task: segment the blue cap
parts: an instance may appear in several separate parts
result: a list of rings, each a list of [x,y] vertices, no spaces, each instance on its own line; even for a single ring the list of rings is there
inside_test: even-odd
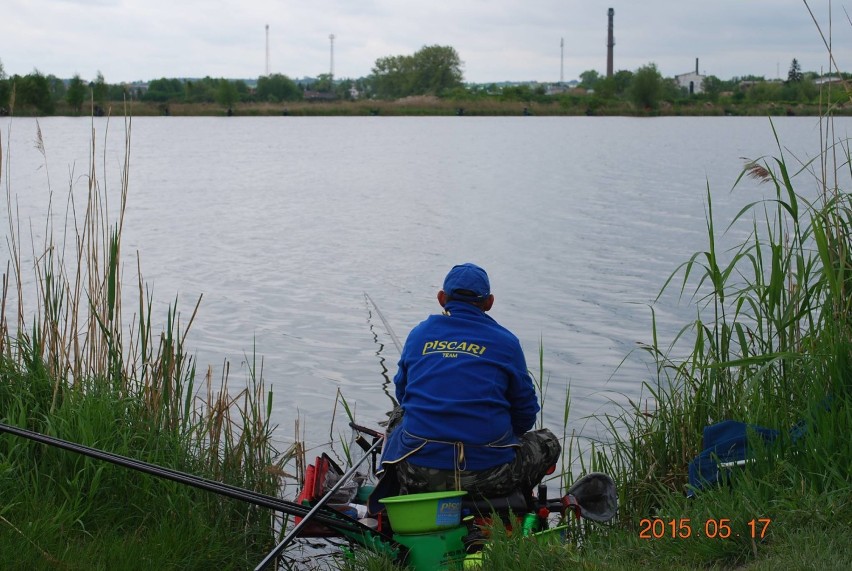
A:
[[[476,301],[484,299],[490,295],[490,284],[488,276],[484,269],[472,263],[467,263],[454,266],[447,275],[444,281],[443,290],[450,298],[469,301]]]

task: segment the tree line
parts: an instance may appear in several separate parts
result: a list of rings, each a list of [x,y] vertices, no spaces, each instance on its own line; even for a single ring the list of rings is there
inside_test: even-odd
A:
[[[36,71],[24,76],[7,76],[0,60],[0,113],[15,107],[46,115],[54,114],[59,106],[65,106],[75,113],[104,108],[108,102],[135,100],[165,105],[172,103],[195,103],[218,104],[229,109],[244,103],[280,103],[314,99],[395,99],[420,95],[429,95],[463,101],[491,98],[503,101],[544,102],[583,96],[591,108],[614,102],[629,102],[643,110],[655,110],[664,102],[675,103],[690,99],[717,102],[724,97],[733,103],[756,104],[773,102],[796,103],[813,103],[819,95],[816,73],[802,71],[796,59],[792,60],[786,81],[768,81],[761,77],[746,77],[723,80],[711,75],[703,77],[700,93],[691,93],[679,86],[674,78],[663,77],[655,65],[650,63],[634,71],[621,70],[606,78],[594,69],[581,72],[577,85],[570,91],[563,89],[549,91],[547,85],[465,85],[460,56],[452,46],[425,46],[413,54],[382,57],[376,60],[369,76],[355,79],[337,79],[326,73],[300,83],[282,74],[261,75],[252,86],[244,80],[205,77],[200,79],[161,78],[150,81],[145,89],[124,84],[109,84],[99,71],[93,81],[86,82],[78,74],[67,81]]]

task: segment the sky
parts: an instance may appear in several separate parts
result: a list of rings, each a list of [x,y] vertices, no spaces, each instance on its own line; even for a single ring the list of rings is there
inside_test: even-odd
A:
[[[87,82],[102,73],[107,83],[145,81],[160,78],[206,77],[252,80],[269,72],[297,79],[332,72],[337,79],[369,76],[377,58],[413,54],[425,45],[453,46],[460,56],[465,81],[475,83],[510,81],[558,82],[575,80],[587,69],[606,73],[608,9],[614,8],[614,69],[634,71],[653,62],[665,78],[695,70],[697,58],[699,72],[725,80],[748,75],[785,78],[794,57],[804,71],[828,71],[831,63],[819,29],[831,42],[835,61],[843,72],[852,67],[852,22],[841,1],[807,0],[819,25],[814,22],[804,0],[430,0],[3,0],[0,9],[0,60],[7,75],[38,72],[66,79],[78,74]]]

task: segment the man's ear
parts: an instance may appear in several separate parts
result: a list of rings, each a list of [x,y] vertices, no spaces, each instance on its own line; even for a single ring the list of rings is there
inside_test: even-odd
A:
[[[447,304],[448,298],[447,294],[442,290],[440,290],[437,295],[437,299],[439,303],[442,308]]]
[[[495,298],[493,294],[490,294],[486,299],[483,304],[483,311],[489,311],[493,305]]]

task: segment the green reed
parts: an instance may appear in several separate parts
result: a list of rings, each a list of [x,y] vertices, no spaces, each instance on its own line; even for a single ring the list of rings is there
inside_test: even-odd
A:
[[[643,347],[655,364],[656,378],[643,383],[643,389],[658,405],[650,414],[633,401],[608,421],[615,444],[597,457],[622,483],[622,516],[634,521],[666,505],[672,493],[682,494],[687,482],[687,465],[701,450],[702,429],[709,424],[731,418],[781,430],[784,458],[796,470],[778,479],[779,486],[797,483],[829,490],[844,485],[852,451],[848,442],[837,441],[831,431],[848,432],[850,416],[848,411],[852,322],[850,310],[852,197],[833,183],[850,164],[849,146],[845,140],[828,145],[817,159],[799,162],[794,173],[779,141],[778,156],[748,162],[734,188],[748,176],[771,188],[773,197],[745,206],[730,224],[752,217],[750,238],[729,251],[719,252],[711,196],[707,191],[707,249],[692,256],[667,281],[662,290],[678,286],[681,294],[690,293],[696,301],[696,319],[681,330],[674,342],[666,348],[659,341],[652,312],[652,342]],[[793,180],[818,181],[820,191],[814,199],[797,192]],[[807,427],[805,444],[796,448],[785,433],[799,423]],[[685,355],[676,355],[675,344],[692,338],[691,350]],[[773,470],[769,461],[766,467],[746,471],[758,475]]]
[[[45,142],[38,129],[35,143],[43,157],[49,201],[41,240],[25,247],[15,203],[7,154],[0,169],[5,185],[10,255],[3,275],[0,302],[0,421],[108,451],[271,494],[277,493],[283,462],[271,442],[271,396],[262,379],[262,366],[253,358],[244,387],[233,395],[228,386],[228,363],[217,385],[208,368],[205,386],[196,387],[196,365],[185,342],[202,300],[197,300],[187,320],[182,316],[177,299],[168,307],[161,331],[154,328],[153,297],[143,279],[139,257],[134,260],[138,276],[126,281],[121,239],[128,194],[131,120],[125,119],[125,154],[118,178],[117,200],[106,188],[107,173],[98,163],[97,134],[93,124],[89,167],[82,191],[69,180],[66,215],[56,215]],[[4,434],[0,436],[0,489],[5,503],[0,509],[0,560],[23,568],[97,566],[116,568],[173,568],[246,567],[259,561],[276,538],[269,512],[128,470]]]

